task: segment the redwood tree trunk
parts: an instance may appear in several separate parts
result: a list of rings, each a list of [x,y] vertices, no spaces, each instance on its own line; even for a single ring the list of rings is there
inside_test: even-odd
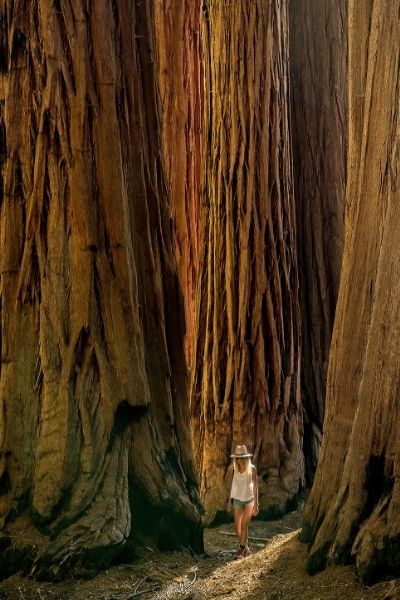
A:
[[[286,2],[255,0],[233,2],[203,2],[202,23],[205,70],[204,166],[199,293],[196,320],[196,344],[191,402],[196,457],[201,477],[201,495],[207,509],[206,520],[211,522],[225,506],[228,491],[226,478],[232,447],[238,443],[246,443],[254,453],[259,472],[261,510],[264,515],[282,513],[296,496],[303,481],[302,428],[299,381],[299,316],[294,213],[288,121],[288,35]]]
[[[305,412],[304,435],[304,449],[307,479],[311,482],[316,468],[323,424],[327,367],[338,290],[344,239],[344,215],[346,172],[347,136],[347,0],[298,0],[289,3],[290,27],[290,56],[293,160],[298,232],[298,251],[302,329],[302,401]]]
[[[173,254],[169,213],[160,145],[154,57],[154,24],[151,6],[148,2],[63,0],[35,2],[0,0],[0,135],[2,171],[0,227],[1,289],[0,476],[1,574],[6,575],[22,567],[39,575],[62,575],[75,565],[106,566],[153,509],[160,518],[160,528],[146,531],[162,546],[184,543],[201,546],[195,478],[188,426],[187,379],[183,356],[184,314]]]
[[[306,524],[302,535],[312,543],[307,566],[312,573],[330,563],[338,563],[354,559],[361,579],[368,580],[387,571],[399,574],[400,504],[400,404],[398,362],[400,339],[400,246],[399,242],[400,202],[398,169],[400,129],[399,114],[400,2],[352,1],[349,10],[349,124],[349,147],[346,230],[342,273],[330,359],[327,388],[327,407],[321,456],[313,489],[305,510]]]

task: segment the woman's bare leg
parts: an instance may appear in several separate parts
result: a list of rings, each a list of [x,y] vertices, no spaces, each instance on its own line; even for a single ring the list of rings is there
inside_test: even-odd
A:
[[[240,544],[242,527],[242,522],[244,511],[242,507],[235,507],[234,510],[234,518],[236,534]]]
[[[241,522],[240,532],[240,536],[239,538],[241,546],[247,546],[248,542],[248,527],[251,520],[252,514],[253,516],[254,503],[250,503],[245,505],[243,510]]]

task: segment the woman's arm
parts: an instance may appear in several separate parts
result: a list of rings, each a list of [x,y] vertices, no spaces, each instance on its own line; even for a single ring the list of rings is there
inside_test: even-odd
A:
[[[257,515],[259,512],[258,492],[258,488],[257,471],[255,466],[253,466],[252,471],[253,488],[254,494],[254,504],[253,515]]]
[[[233,477],[234,471],[232,465],[230,465],[228,473],[229,473],[228,480],[230,481],[229,494],[228,498],[227,499],[226,508],[227,512],[231,512],[232,510],[232,502],[231,493],[232,489]]]

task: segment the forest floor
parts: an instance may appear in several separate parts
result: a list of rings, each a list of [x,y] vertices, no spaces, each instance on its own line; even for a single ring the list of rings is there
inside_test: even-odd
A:
[[[311,577],[305,571],[307,548],[298,538],[301,516],[296,511],[276,521],[265,521],[253,520],[250,527],[250,540],[251,556],[239,559],[235,558],[236,540],[233,534],[233,523],[205,530],[205,555],[193,556],[188,552],[160,553],[148,547],[140,548],[140,557],[130,564],[115,566],[89,580],[71,580],[58,583],[38,582],[16,575],[0,583],[0,600],[201,600],[323,600],[400,600],[400,579],[392,579],[367,587],[359,584],[353,566],[329,567],[323,572]]]

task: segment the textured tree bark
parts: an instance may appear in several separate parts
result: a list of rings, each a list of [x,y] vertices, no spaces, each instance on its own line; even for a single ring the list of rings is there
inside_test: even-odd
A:
[[[120,551],[132,529],[140,531],[139,525],[163,547],[184,544],[201,547],[195,475],[188,428],[187,381],[183,352],[183,307],[172,247],[170,219],[160,146],[154,51],[154,25],[151,4],[145,2],[61,0],[25,3],[2,0],[0,4],[0,145],[2,167],[0,228],[1,292],[0,475],[1,575],[23,568],[41,576],[61,576],[75,565],[103,567]]]
[[[344,238],[344,214],[346,175],[347,135],[347,0],[321,0],[314,2],[307,0],[289,1],[290,35],[291,111],[291,134],[293,147],[294,185],[296,202],[300,300],[302,323],[302,401],[305,413],[304,434],[304,449],[307,479],[311,484],[317,463],[324,415],[326,375],[338,291]]]
[[[201,150],[201,127],[203,95],[203,65],[201,53],[200,20],[201,0],[156,0],[155,6],[158,58],[158,76],[160,84],[162,116],[161,120],[164,157],[171,198],[171,205],[174,228],[174,246],[180,280],[184,298],[186,327],[185,348],[187,363],[191,366],[194,342],[195,299],[199,264],[199,230],[200,192],[202,161]]]
[[[260,502],[263,515],[282,513],[296,496],[303,481],[302,428],[299,381],[299,318],[294,213],[288,121],[288,39],[286,2],[238,1],[232,2],[202,2],[202,34],[205,59],[204,190],[201,214],[201,249],[193,384],[191,400],[196,458],[201,473],[201,495],[207,510],[206,521],[212,521],[225,506],[227,490],[227,468],[232,447],[237,443],[246,443],[253,450],[260,477]]]
[[[349,147],[346,230],[342,273],[328,374],[327,401],[322,448],[314,486],[305,510],[303,537],[311,542],[308,566],[310,573],[322,568],[327,564],[355,560],[360,578],[367,581],[388,571],[399,574],[400,510],[400,477],[398,348],[400,343],[400,251],[398,227],[400,212],[398,161],[400,132],[399,109],[400,1],[382,2],[367,0],[360,2],[351,1],[349,7]]]

